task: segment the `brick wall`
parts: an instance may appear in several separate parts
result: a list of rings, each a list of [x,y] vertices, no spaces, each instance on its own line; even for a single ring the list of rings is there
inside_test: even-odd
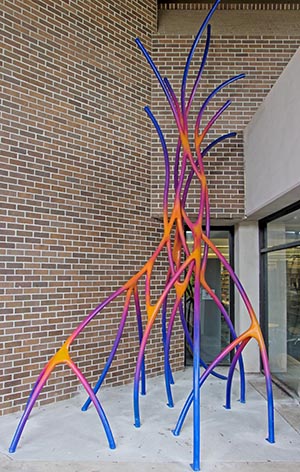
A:
[[[150,165],[151,125],[144,119],[143,108],[150,100],[151,93],[150,70],[133,40],[139,35],[147,48],[151,50],[151,38],[156,26],[156,1],[60,0],[9,0],[1,2],[1,34],[3,38],[3,91],[1,107],[1,230],[0,317],[0,412],[10,412],[23,406],[34,381],[44,364],[78,324],[91,310],[137,271],[151,253],[161,234],[161,224],[152,220],[150,213]],[[121,300],[108,308],[88,327],[72,347],[71,355],[92,383],[96,380],[110,350],[116,331],[122,305]],[[137,340],[135,315],[131,310],[117,357],[108,376],[108,382],[123,383],[133,378]],[[68,368],[56,368],[40,398],[42,402],[62,399],[76,391],[79,384]],[[156,326],[148,350],[148,372],[153,375],[162,368],[160,329]]]
[[[232,100],[232,105],[217,122],[209,134],[206,143],[225,132],[237,131],[237,136],[226,143],[217,146],[205,159],[206,171],[210,193],[211,212],[213,220],[219,224],[236,222],[244,217],[244,169],[242,131],[300,44],[299,27],[295,27],[297,19],[300,20],[299,5],[280,5],[276,4],[260,5],[247,5],[232,2],[231,4],[223,3],[212,22],[212,36],[210,52],[200,88],[191,115],[191,121],[193,125],[196,114],[208,93],[225,80],[237,74],[246,73],[246,78],[233,84],[217,95],[208,108],[204,118],[206,122],[228,98]],[[199,18],[198,29],[210,5],[206,3],[193,4],[164,4],[160,6],[163,16],[159,16],[161,23],[153,42],[153,55],[162,75],[168,77],[175,91],[179,96],[182,72],[188,52],[194,38],[196,18]],[[167,142],[172,144],[169,149],[170,155],[174,156],[177,137],[172,117],[165,100],[155,81],[153,81],[152,91],[153,108],[167,138]],[[164,169],[158,140],[153,135],[152,180],[152,210],[154,215],[160,215],[163,187],[163,175]],[[199,199],[199,187],[195,184],[191,190],[188,205],[189,211],[192,215]],[[191,78],[195,78],[196,71],[200,64],[201,56],[205,43],[204,37],[195,55],[195,59],[191,71]],[[262,14],[266,14],[266,26],[267,34],[251,21],[258,19]],[[280,34],[272,34],[268,31],[273,31],[280,25]],[[252,11],[260,9],[265,11]]]
[[[148,49],[152,49],[155,59],[178,91],[180,72],[193,35],[154,34],[156,26],[156,1],[120,1],[97,0],[54,1],[2,0],[1,27],[3,39],[3,90],[1,108],[1,190],[0,359],[0,412],[5,413],[23,407],[30,389],[44,364],[89,311],[136,272],[152,252],[161,236],[161,217],[162,159],[156,136],[142,111],[143,106],[151,102],[170,143],[174,142],[173,123],[147,65],[134,44],[134,38],[139,35]],[[299,37],[237,36],[220,34],[214,36],[203,89],[242,71],[248,72],[248,78],[233,88],[234,104],[214,132],[227,129],[241,131],[299,44]],[[239,136],[207,158],[213,216],[221,221],[240,219],[244,212],[242,140]],[[123,300],[118,300],[91,323],[72,347],[71,355],[92,383],[96,380],[109,352],[117,330]],[[108,383],[120,384],[132,380],[138,343],[135,316],[131,309],[117,357],[108,376]],[[40,398],[42,403],[66,398],[78,390],[78,382],[68,369],[57,368]],[[147,351],[147,369],[151,376],[162,371],[160,322],[155,325]],[[154,275],[153,297],[159,296],[163,284],[164,260],[162,255]],[[182,336],[177,327],[175,332],[174,369],[182,366],[183,357]],[[188,204],[192,211],[198,197],[194,190]],[[210,112],[225,99],[213,103]]]

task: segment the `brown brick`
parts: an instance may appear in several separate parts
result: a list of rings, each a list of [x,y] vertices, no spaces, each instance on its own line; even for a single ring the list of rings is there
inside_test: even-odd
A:
[[[180,85],[180,76],[192,35],[177,37],[156,34],[156,1],[132,2],[111,2],[107,0],[65,2],[61,0],[28,2],[4,0],[2,4],[1,30],[3,41],[4,88],[1,116],[3,126],[1,148],[3,178],[0,183],[1,208],[1,293],[0,355],[1,363],[1,400],[0,414],[14,412],[24,407],[30,390],[39,371],[88,313],[139,269],[156,247],[162,235],[161,219],[161,202],[163,186],[163,163],[158,140],[143,112],[143,106],[152,104],[153,111],[162,124],[172,154],[177,141],[171,115],[146,63],[133,41],[138,35],[178,92]],[[212,217],[236,220],[243,216],[243,161],[242,130],[298,46],[300,37],[236,37],[214,37],[200,95],[193,114],[207,91],[232,74],[244,71],[248,74],[246,79],[229,90],[229,95],[235,98],[229,112],[219,120],[211,137],[232,129],[240,132],[234,140],[217,148],[205,160],[211,193]],[[72,355],[91,383],[96,381],[112,346],[125,301],[121,298],[109,306],[88,326],[72,346]],[[120,348],[106,382],[116,386],[132,380],[138,347],[136,320],[131,307]],[[79,382],[67,367],[58,367],[40,396],[41,404],[70,397],[78,388]],[[147,372],[151,376],[162,372],[163,362],[160,324],[157,319],[146,353]],[[175,325],[172,364],[175,370],[183,365],[183,340],[181,328]],[[153,299],[159,296],[165,278],[164,255],[159,261],[153,282]],[[225,91],[206,111],[209,117],[228,95]],[[193,208],[199,198],[195,185],[188,205]],[[144,279],[140,285],[142,303]],[[144,324],[147,317],[143,306]]]

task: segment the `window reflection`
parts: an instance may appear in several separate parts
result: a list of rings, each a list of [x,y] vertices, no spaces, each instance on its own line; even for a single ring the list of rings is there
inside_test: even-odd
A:
[[[230,343],[230,332],[222,314],[209,294],[203,288],[201,291],[201,347],[201,357],[204,362],[208,364]],[[230,277],[228,272],[222,265],[219,260],[211,250],[209,250],[206,274],[206,278],[207,282],[221,301],[230,317],[231,306],[230,293]],[[211,231],[210,238],[226,258],[228,261],[230,257],[230,232],[227,230]],[[193,338],[193,330],[194,298],[193,300],[194,285],[192,278],[186,294],[185,303],[185,313],[189,331]],[[192,363],[192,350],[186,342],[186,364]],[[193,244],[188,231],[186,237],[188,244]],[[229,364],[230,360],[229,354],[223,361],[224,364]]]
[[[271,222],[267,226],[267,247],[270,247],[293,242],[300,240],[300,208],[298,210],[283,216]]]
[[[267,306],[269,349],[270,368],[273,374],[300,396],[300,238],[299,234],[300,224],[300,209],[281,217],[267,224],[267,246],[273,249],[266,253],[267,261]],[[276,249],[280,244],[281,248]],[[286,244],[286,248],[281,247]]]

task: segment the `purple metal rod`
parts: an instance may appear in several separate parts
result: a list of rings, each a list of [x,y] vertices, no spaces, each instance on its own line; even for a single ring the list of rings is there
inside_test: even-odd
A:
[[[209,22],[213,14],[217,8],[221,0],[216,0],[210,11],[209,11],[198,32],[196,36],[194,41],[187,59],[183,75],[182,83],[181,88],[181,102],[182,114],[185,119],[186,117],[186,107],[185,103],[186,87],[187,79],[190,66],[195,50],[205,29]],[[200,73],[200,77],[196,79],[196,83],[199,83],[201,75]],[[193,99],[193,93],[191,99]],[[195,89],[198,87],[196,85]]]
[[[204,289],[208,292],[214,301],[221,312],[229,328],[232,339],[236,339],[237,337],[234,327],[230,318],[227,312],[222,303],[216,295],[214,291],[209,286],[204,279],[202,283]],[[235,359],[239,361],[240,373],[240,389],[241,403],[245,403],[245,392],[246,388],[245,381],[245,373],[243,360],[241,354]],[[234,358],[232,362],[234,364]]]
[[[209,374],[211,370],[215,368],[220,361],[234,348],[238,346],[244,340],[254,337],[257,341],[259,345],[263,364],[265,373],[268,404],[268,441],[272,443],[274,442],[274,410],[271,378],[265,345],[257,320],[250,302],[239,280],[233,270],[229,265],[224,257],[211,241],[202,234],[202,237],[208,245],[216,254],[228,271],[236,286],[247,308],[251,321],[251,325],[249,329],[230,343],[215,359],[201,377],[200,387]],[[180,416],[176,427],[174,431],[174,435],[178,435],[187,412],[193,400],[194,396],[192,391],[192,395],[189,396]]]
[[[195,274],[194,297],[194,323],[193,344],[194,348],[193,353],[193,390],[194,394],[193,399],[193,462],[192,467],[194,471],[200,470],[200,389],[199,385],[200,369],[200,312],[201,294],[200,275],[201,269],[200,265],[201,257],[201,242],[197,243],[196,240],[195,245],[197,244],[197,256],[195,262]]]
[[[70,366],[82,383],[89,394],[91,396],[105,431],[108,441],[110,449],[115,449],[115,444],[111,430],[107,419],[98,399],[94,394],[91,388],[83,375],[75,365],[68,354],[66,344],[64,344],[61,349],[48,363],[43,370],[43,374],[39,376],[39,381],[36,383],[28,401],[9,448],[9,452],[14,453],[16,449],[22,433],[33,407],[41,391],[55,367],[62,362],[66,363]],[[66,356],[68,359],[66,362]],[[62,357],[64,361],[61,361]]]
[[[14,435],[11,443],[9,449],[10,454],[15,452],[24,428],[30,414],[38,396],[40,392],[45,384],[51,373],[51,371],[46,371],[45,367],[38,380],[35,384],[28,399],[27,403]]]
[[[250,338],[248,338],[241,343],[236,351],[233,359],[231,363],[228,375],[226,390],[226,402],[225,406],[226,410],[231,408],[231,392],[233,376],[234,372],[237,362],[240,358],[242,352],[250,340]],[[241,400],[240,398],[241,403],[245,403],[245,397],[244,399],[241,394],[241,396]]]
[[[153,307],[152,311],[148,315],[148,321],[146,325],[137,360],[134,381],[134,391],[133,396],[134,410],[135,426],[139,428],[141,423],[140,420],[139,403],[138,386],[140,375],[141,370],[142,360],[144,356],[146,346],[153,324],[159,311],[160,310],[165,299],[168,295],[175,283],[189,266],[193,259],[192,255],[185,260],[179,269],[176,273],[170,280],[166,286],[162,294],[156,303]],[[147,292],[147,286],[146,289]]]
[[[136,38],[135,42],[145,57],[156,77],[161,86],[161,87],[164,92],[172,111],[177,125],[179,130],[181,127],[181,123],[180,123],[176,107],[176,104],[174,104],[172,96],[165,82],[161,76],[157,68],[148,52],[142,43],[139,38]]]
[[[203,55],[202,60],[200,67],[198,71],[197,77],[194,83],[191,94],[190,95],[186,109],[186,117],[187,117],[190,110],[191,105],[198,88],[207,59],[208,54],[209,50],[211,33],[211,27],[209,23],[207,26],[207,36],[205,48]]]
[[[211,100],[217,93],[230,84],[234,82],[244,78],[245,74],[244,73],[235,76],[225,81],[214,89],[208,96],[201,107],[196,120],[195,129],[195,135],[198,135],[198,132],[203,114],[206,108]]]
[[[146,112],[150,118],[154,126],[159,137],[163,152],[165,165],[165,177],[164,194],[163,198],[164,220],[164,224],[166,227],[168,216],[168,200],[170,181],[170,169],[169,156],[167,147],[164,136],[158,123],[156,119],[151,111],[149,107],[144,107]]]
[[[175,156],[174,171],[174,188],[176,194],[177,192],[177,191],[179,183],[179,165],[181,146],[181,141],[180,136],[178,139]]]
[[[172,330],[175,317],[180,301],[181,300],[177,298],[173,306],[168,327],[167,335],[164,344],[164,365],[165,379],[165,383],[167,398],[167,406],[171,408],[174,406],[174,403],[171,389],[172,379],[170,375],[170,360],[169,356],[170,350],[170,340],[168,336],[170,326]]]
[[[94,394],[97,394],[102,384],[111,365],[115,355],[121,339],[127,318],[132,291],[130,288],[127,292],[122,315],[120,323],[116,337],[111,351],[104,368],[93,390]],[[86,411],[91,403],[92,399],[90,396],[86,401],[82,407],[82,411]]]
[[[215,253],[219,259],[224,265],[238,290],[247,309],[251,322],[251,326],[246,332],[246,334],[250,332],[252,337],[256,339],[259,345],[260,350],[265,373],[266,386],[268,403],[268,416],[269,434],[268,439],[270,442],[274,442],[274,411],[272,387],[271,375],[269,365],[265,344],[255,313],[248,297],[242,285],[237,276],[222,254],[210,240],[206,239],[204,234],[203,238]]]
[[[185,336],[188,343],[191,349],[192,351],[193,349],[193,342],[190,334],[188,330],[187,323],[185,318],[183,306],[182,302],[182,298],[180,301],[179,308],[180,317]],[[222,380],[227,380],[227,377],[217,372],[213,371],[212,370],[212,375]],[[200,358],[200,366],[207,370],[208,366],[205,362],[204,362],[202,358]]]
[[[230,343],[214,360],[208,367],[201,376],[199,374],[198,383],[198,388],[202,388],[201,387],[208,376],[211,372],[219,363],[225,357],[237,346],[245,339],[248,339],[244,332],[243,334]],[[187,399],[183,408],[179,416],[177,423],[173,432],[174,435],[177,436],[179,435],[185,419],[188,412],[194,400],[194,387]]]
[[[161,328],[162,332],[162,337],[164,352],[165,354],[166,338],[166,334],[167,316],[168,300],[168,296],[167,296],[164,301],[162,305],[162,318],[161,316],[162,324]],[[169,381],[172,386],[174,384],[174,380],[171,367],[170,362],[168,362],[167,369],[165,368],[164,372],[165,376],[165,384]],[[167,277],[166,284],[167,285],[170,279],[170,274],[174,275],[174,268],[172,272],[170,268],[169,268]],[[166,359],[165,361],[164,360],[166,366]]]
[[[134,296],[136,312],[138,328],[139,342],[140,345],[143,337],[143,328],[141,311],[140,302],[138,291],[138,287],[136,286],[134,290]],[[141,394],[144,395],[146,394],[146,379],[145,362],[145,358],[143,358],[141,368]]]
[[[198,71],[197,77],[194,83],[188,102],[185,115],[187,121],[187,117],[196,92],[201,79],[202,73],[204,69],[206,62],[209,50],[211,29],[210,24],[207,27],[207,37],[206,44],[202,60],[200,67]],[[181,146],[182,144],[179,136],[178,140],[175,157],[174,172],[174,187],[176,192],[179,184],[178,179],[178,175],[179,163]],[[202,32],[198,36],[198,40],[196,37],[196,43],[194,43],[190,52],[191,58],[193,55],[192,49],[195,48],[200,39]],[[186,68],[188,73],[189,64]],[[202,30],[203,32],[204,26]]]
[[[182,293],[184,293],[189,282],[192,273],[194,269],[194,263],[192,263],[187,270],[187,273],[183,282],[179,283],[180,282],[175,282],[175,286],[178,290],[177,291],[177,296],[174,304],[172,310],[171,315],[169,321],[167,333],[164,345],[164,351],[165,373],[165,379],[168,403],[169,408],[174,406],[171,389],[170,384],[171,386],[171,380],[169,377],[169,372],[167,368],[170,364],[169,353],[170,355],[170,344],[172,332],[176,314],[178,311],[182,298]]]
[[[199,134],[199,130],[203,115],[208,104],[219,91],[231,83],[242,78],[243,73],[224,82],[211,92],[201,107],[197,117],[194,132],[195,158],[192,152],[188,132],[188,116],[207,58],[210,40],[210,28],[208,22],[221,1],[216,0],[196,36],[186,62],[181,85],[180,105],[168,79],[163,79],[149,54],[138,38],[136,43],[144,55],[155,75],[166,97],[172,111],[178,131],[178,141],[175,158],[174,173],[175,198],[170,219],[168,215],[168,203],[170,179],[170,168],[168,151],[163,134],[157,121],[148,107],[145,109],[158,134],[164,154],[166,175],[163,204],[164,234],[157,248],[144,266],[120,288],[99,305],[78,326],[42,371],[30,395],[24,412],[9,450],[14,451],[31,410],[40,392],[52,371],[58,364],[65,363],[73,370],[85,388],[94,404],[104,427],[111,448],[116,447],[104,412],[94,392],[81,372],[71,359],[68,350],[71,344],[96,315],[115,298],[126,292],[126,298],[119,328],[111,353],[99,380],[101,384],[113,359],[121,337],[129,308],[130,297],[134,294],[140,345],[135,371],[133,396],[135,425],[140,427],[139,394],[139,384],[144,375],[144,357],[146,345],[153,325],[160,310],[163,309],[163,323],[166,323],[167,298],[172,288],[176,289],[176,300],[171,313],[167,332],[164,340],[166,384],[169,390],[168,397],[172,402],[171,387],[171,372],[169,359],[170,341],[175,317],[178,309],[182,318],[182,298],[194,273],[194,335],[192,343],[193,347],[193,389],[179,418],[174,434],[180,430],[189,407],[193,401],[193,470],[200,470],[200,387],[218,364],[232,349],[237,349],[229,373],[228,388],[230,392],[234,367],[238,359],[242,367],[241,352],[250,339],[255,338],[259,344],[266,380],[268,403],[268,440],[274,443],[274,410],[271,379],[265,344],[255,314],[248,298],[238,278],[226,260],[210,240],[210,213],[207,183],[204,171],[203,157],[207,151],[229,134],[216,139],[201,152],[200,148],[204,137],[217,119],[229,104],[229,101],[218,111]],[[233,340],[215,359],[200,377],[200,310],[201,288],[206,287],[229,324],[233,336],[234,330],[229,317],[218,298],[214,296],[205,279],[205,274],[209,248],[213,251],[227,270],[244,302],[250,317],[250,328]],[[154,305],[151,304],[150,286],[153,266],[161,252],[166,246],[169,264],[167,279],[164,290]],[[190,66],[195,50],[206,27],[207,31],[206,45],[199,70],[186,105],[186,87]],[[185,204],[193,175],[198,179],[200,186],[200,203],[196,222],[192,223],[185,210]],[[145,295],[148,320],[143,334],[140,303],[137,287],[141,277],[145,277]],[[185,237],[184,224],[191,229],[194,239],[194,250],[190,253]],[[189,162],[192,169],[184,186],[186,169]],[[171,235],[175,227],[175,242],[172,250]],[[179,279],[187,272],[182,283]],[[182,254],[185,254],[185,261],[181,262]],[[205,223],[205,233],[201,227]],[[178,165],[181,157],[181,167]]]
[[[109,446],[112,450],[116,448],[115,442],[107,419],[103,409],[99,401],[92,388],[83,375],[77,366],[70,360],[68,364],[69,366],[74,372],[77,376],[81,382],[92,401],[101,420],[105,430],[109,444]]]

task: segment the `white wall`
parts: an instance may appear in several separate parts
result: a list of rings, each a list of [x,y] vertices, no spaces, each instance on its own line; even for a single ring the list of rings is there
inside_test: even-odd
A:
[[[244,221],[235,227],[235,271],[243,286],[258,317],[259,311],[259,251],[258,230],[257,223],[248,221]],[[240,334],[250,327],[250,318],[244,303],[237,290],[235,292],[235,326],[237,334]],[[259,372],[260,366],[260,358],[259,349],[256,340],[252,339],[249,343],[244,352],[244,362],[246,372]]]
[[[288,205],[300,200],[300,47],[290,62],[247,127],[244,134],[245,143],[246,214],[249,217],[263,217]]]

